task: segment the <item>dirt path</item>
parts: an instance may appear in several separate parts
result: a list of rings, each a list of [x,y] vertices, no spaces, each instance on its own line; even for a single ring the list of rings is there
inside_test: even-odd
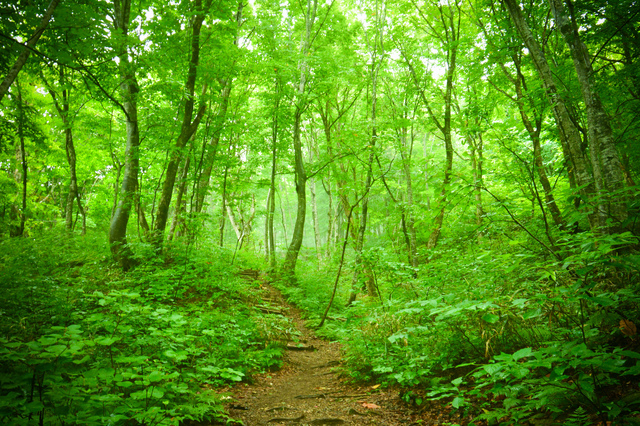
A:
[[[377,386],[354,386],[346,384],[335,369],[341,364],[340,344],[317,338],[311,329],[306,328],[298,310],[285,302],[276,289],[268,288],[273,309],[280,310],[291,319],[301,334],[298,343],[291,342],[285,356],[283,368],[276,372],[259,375],[253,384],[240,384],[233,389],[233,401],[226,406],[231,417],[242,422],[246,426],[277,425],[379,425],[446,424],[437,419],[433,422],[418,420],[421,415],[409,409],[399,398],[397,391],[384,390]]]

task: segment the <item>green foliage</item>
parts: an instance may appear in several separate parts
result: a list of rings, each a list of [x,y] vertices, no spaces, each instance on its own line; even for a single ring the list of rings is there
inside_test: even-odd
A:
[[[334,322],[325,333],[341,339],[346,345],[347,373],[354,379],[401,386],[409,391],[402,393],[404,401],[419,405],[426,399],[447,401],[454,407],[487,421],[512,424],[539,417],[550,417],[576,424],[586,416],[588,420],[623,421],[637,412],[636,398],[622,396],[632,391],[640,372],[640,353],[634,324],[640,322],[640,282],[637,255],[620,255],[634,245],[636,239],[628,233],[614,236],[566,236],[561,247],[566,255],[561,262],[544,261],[530,256],[514,256],[506,245],[501,250],[471,251],[461,258],[459,245],[454,251],[441,250],[437,258],[421,270],[418,279],[397,272],[393,262],[372,262],[385,301],[366,297],[345,311],[346,323]],[[620,383],[630,383],[630,388],[618,390]]]
[[[256,291],[253,285],[235,277],[223,258],[197,252],[185,263],[176,249],[171,257],[174,262],[168,265],[148,260],[126,276],[103,261],[104,247],[92,245],[95,237],[80,238],[51,235],[59,241],[64,241],[65,251],[47,252],[47,241],[12,240],[4,243],[2,284],[8,291],[1,307],[5,319],[0,338],[0,364],[1,368],[0,419],[11,420],[16,424],[28,424],[38,417],[52,424],[76,423],[99,424],[132,420],[142,424],[178,424],[188,420],[210,420],[227,418],[222,405],[225,394],[216,389],[228,384],[248,379],[252,373],[280,366],[282,341],[279,337],[287,326],[262,317],[250,305],[249,296]]]

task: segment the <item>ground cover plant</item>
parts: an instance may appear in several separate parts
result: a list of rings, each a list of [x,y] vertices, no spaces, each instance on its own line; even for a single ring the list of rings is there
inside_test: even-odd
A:
[[[103,0],[0,0],[0,420],[45,424],[97,423],[158,424],[228,421],[225,388],[234,383],[248,386],[257,372],[280,368],[283,350],[296,350],[300,332],[270,295],[283,293],[318,334],[343,344],[342,373],[356,385],[397,392],[408,413],[453,409],[461,424],[635,424],[638,420],[638,309],[640,214],[640,4],[635,0],[499,0],[334,0],[322,1]]]
[[[400,387],[402,399],[419,407],[439,400],[480,421],[498,424],[525,424],[529,422],[555,420],[559,424],[636,424],[639,420],[638,381],[640,350],[636,327],[640,311],[638,255],[626,252],[628,247],[637,243],[631,234],[622,234],[614,238],[606,237],[592,245],[569,235],[563,244],[567,257],[561,261],[514,255],[507,250],[486,250],[470,247],[471,252],[461,257],[460,250],[447,252],[420,271],[419,278],[398,277],[396,265],[381,261],[376,264],[378,283],[380,294],[334,312],[342,321],[333,321],[320,333],[345,343],[346,374],[355,380]],[[301,298],[303,307],[309,298],[292,291],[293,299]],[[322,311],[316,310],[311,316],[319,317]],[[447,266],[454,262],[457,267],[453,270]]]
[[[142,424],[179,424],[191,420],[218,420],[226,418],[222,405],[226,394],[220,390],[227,384],[249,379],[254,373],[279,367],[282,343],[275,339],[281,332],[259,318],[261,314],[256,308],[255,283],[240,278],[227,265],[230,254],[225,252],[192,254],[185,264],[176,252],[170,264],[147,258],[145,264],[126,276],[107,260],[104,244],[96,244],[96,234],[69,240],[64,250],[51,253],[47,247],[61,235],[45,236],[42,241],[12,240],[3,242],[2,275],[4,294],[2,304],[3,320],[0,359],[2,365],[0,419],[13,424],[99,424],[132,421]],[[21,257],[26,251],[34,255],[27,259]]]

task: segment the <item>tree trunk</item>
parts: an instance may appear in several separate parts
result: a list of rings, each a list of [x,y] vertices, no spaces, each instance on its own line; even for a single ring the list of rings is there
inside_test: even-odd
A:
[[[364,246],[364,240],[367,227],[369,192],[372,186],[373,180],[373,162],[375,158],[375,151],[378,140],[377,133],[377,100],[378,78],[379,73],[385,58],[383,35],[385,22],[386,10],[382,6],[382,10],[378,10],[378,4],[376,1],[375,20],[375,33],[371,44],[365,32],[365,38],[371,59],[370,73],[371,91],[371,137],[369,149],[369,155],[366,172],[367,174],[363,193],[365,194],[362,199],[362,213],[355,246],[356,256],[354,274],[352,281],[352,290],[346,306],[350,305],[354,301],[359,290],[358,285],[360,270],[361,266],[366,278],[366,287],[368,295],[374,297],[376,294],[375,282],[369,265],[362,263],[362,253]],[[348,209],[351,213],[352,208]]]
[[[84,235],[86,231],[86,216],[78,189],[76,167],[77,160],[73,138],[72,119],[70,116],[70,89],[64,88],[66,84],[65,78],[64,67],[61,66],[59,72],[59,83],[62,88],[62,106],[58,101],[57,94],[44,77],[42,72],[41,77],[51,96],[55,107],[64,125],[65,137],[65,146],[66,154],[69,166],[69,176],[70,180],[65,212],[65,228],[67,232],[71,232],[74,224],[73,215],[73,206],[77,201],[78,209],[83,217],[83,225],[82,234]]]
[[[44,14],[39,25],[34,32],[32,36],[27,42],[24,49],[21,53],[3,81],[0,85],[0,103],[26,62],[32,50],[35,46],[48,25],[56,8],[61,0],[52,0]]]
[[[191,164],[190,157],[187,157],[180,178],[178,190],[176,198],[176,204],[172,223],[169,234],[169,241],[182,234],[178,230],[179,228],[184,227],[184,215],[186,210],[183,203],[184,195],[186,191],[188,174],[190,165]]]
[[[112,255],[125,271],[131,268],[134,264],[131,251],[127,246],[126,231],[137,184],[137,180],[139,169],[139,149],[140,143],[137,112],[137,95],[139,91],[133,66],[130,62],[128,49],[126,44],[121,44],[118,48],[119,68],[121,84],[120,89],[124,100],[123,105],[126,118],[126,145],[124,170],[118,206],[116,208],[110,224],[109,235],[109,241]],[[114,0],[114,30],[120,33],[118,39],[126,40],[130,22],[130,14],[131,0]]]
[[[225,165],[225,168],[223,181],[222,204],[220,214],[220,222],[219,227],[220,233],[219,246],[224,247],[225,226],[226,220],[226,216],[225,218],[226,213],[227,193],[227,182],[229,165]]]
[[[272,121],[272,145],[270,186],[267,210],[266,231],[266,243],[270,266],[273,270],[276,266],[275,237],[274,232],[275,199],[276,195],[276,182],[277,160],[277,145],[279,124],[280,86],[276,75],[275,88],[276,96]]]
[[[293,138],[294,142],[295,162],[295,181],[297,200],[297,213],[291,242],[287,251],[283,267],[283,272],[287,275],[294,275],[298,256],[303,241],[305,220],[306,216],[306,183],[307,179],[302,152],[302,147],[300,134],[301,130],[302,108],[297,105],[294,118],[294,133]]]
[[[210,181],[214,162],[227,113],[230,95],[232,90],[233,81],[232,77],[227,77],[222,83],[220,109],[216,115],[213,123],[214,129],[213,134],[207,147],[203,148],[203,158],[199,169],[205,167],[198,180],[196,200],[194,205],[191,211],[198,213],[202,212]],[[235,47],[239,46],[240,40],[240,34],[239,30],[242,24],[243,1],[239,1],[236,16],[236,37],[234,41]]]
[[[626,204],[620,194],[609,194],[624,188],[624,177],[620,160],[616,147],[608,116],[603,106],[599,95],[595,90],[592,82],[593,70],[588,50],[579,35],[571,0],[566,0],[568,6],[571,13],[571,19],[566,15],[563,0],[549,0],[556,20],[556,24],[570,49],[586,109],[588,126],[588,136],[590,155],[596,186],[600,196],[598,201],[599,207],[600,225],[605,232],[621,232],[621,225],[627,217]],[[615,225],[610,228],[607,224],[607,220],[613,220]]]
[[[207,194],[215,160],[223,128],[223,124],[225,120],[228,108],[229,99],[231,92],[232,82],[229,78],[224,84],[221,95],[222,97],[219,111],[216,115],[213,125],[214,126],[213,134],[207,146],[203,147],[203,153],[202,166],[204,169],[200,175],[198,182],[196,201],[192,211],[197,213],[201,213],[204,207],[204,202]]]
[[[195,0],[194,7],[196,15],[192,19],[191,49],[187,80],[185,85],[184,112],[180,135],[178,137],[165,173],[165,178],[162,189],[162,193],[157,210],[153,241],[157,251],[161,249],[178,168],[182,158],[182,152],[188,141],[196,131],[206,109],[206,104],[202,102],[195,118],[193,119],[195,86],[199,62],[200,50],[200,33],[203,22],[212,0],[208,0],[202,8],[202,0]],[[206,90],[206,85],[203,89],[203,95]]]
[[[531,56],[535,67],[543,83],[547,97],[552,106],[554,117],[558,128],[560,140],[563,147],[563,152],[567,161],[571,167],[576,184],[580,188],[579,192],[586,201],[590,200],[595,191],[594,182],[582,149],[582,141],[578,130],[572,120],[566,105],[558,90],[546,58],[523,16],[519,6],[514,0],[502,0],[507,7],[512,21]],[[590,212],[588,216],[591,229],[595,231],[599,228],[600,221],[597,214]]]
[[[301,48],[302,59],[300,65],[300,76],[297,93],[297,102],[294,117],[294,123],[293,140],[295,159],[294,158],[295,181],[297,200],[297,213],[291,242],[288,248],[283,266],[283,271],[285,275],[293,276],[295,272],[296,263],[303,240],[306,214],[306,183],[307,179],[302,151],[301,134],[302,115],[307,106],[305,90],[307,81],[307,57],[310,48],[311,38],[311,29],[315,21],[318,3],[317,0],[307,0],[307,10],[305,16],[306,31],[304,35]]]
[[[21,167],[18,178],[21,185],[21,205],[20,209],[12,205],[12,219],[19,220],[19,225],[12,224],[10,231],[10,237],[19,237],[24,235],[26,219],[27,197],[28,169],[28,165],[26,155],[24,130],[26,117],[25,115],[21,87],[18,81],[17,86],[18,125],[18,147],[16,147],[16,156],[18,157]]]
[[[402,144],[401,155],[406,188],[405,192],[406,196],[402,208],[402,224],[408,251],[408,258],[410,266],[417,267],[417,239],[413,209],[414,199],[412,177],[411,173],[412,157],[414,138],[414,133],[413,128],[409,129],[403,127],[401,141]],[[409,133],[410,144],[408,150],[406,146],[407,142],[407,133]]]
[[[525,97],[522,89],[527,87],[524,75],[521,71],[521,63],[519,55],[514,55],[513,59],[516,66],[516,70],[517,74],[515,78],[508,77],[513,81],[517,97],[516,102],[520,113],[521,119],[532,141],[534,150],[534,162],[536,171],[545,194],[545,201],[555,223],[560,229],[566,228],[566,224],[558,207],[552,192],[553,191],[544,167],[540,139],[540,135],[542,127],[543,113],[539,113],[535,118],[535,128],[524,108],[524,101]],[[503,71],[507,73],[507,69],[503,67]]]
[[[325,256],[327,259],[331,258],[332,250],[333,247],[336,224],[336,219],[334,214],[333,197],[333,192],[331,189],[331,180],[330,177],[325,185],[324,179],[322,182],[326,193],[328,197],[328,201],[327,216],[328,227],[326,237]]]

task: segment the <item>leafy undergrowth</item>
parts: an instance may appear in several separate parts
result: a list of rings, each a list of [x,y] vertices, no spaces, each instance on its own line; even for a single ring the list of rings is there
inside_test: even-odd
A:
[[[175,425],[189,421],[224,420],[226,416],[222,405],[225,395],[221,388],[233,382],[250,379],[251,373],[279,367],[281,363],[281,346],[277,341],[284,325],[265,320],[259,310],[252,307],[257,301],[258,283],[240,279],[235,272],[243,266],[231,267],[231,254],[224,251],[196,251],[180,244],[171,247],[165,261],[153,256],[148,247],[136,247],[136,253],[147,253],[135,270],[124,274],[111,263],[101,234],[83,237],[54,235],[37,240],[13,239],[0,244],[0,280],[3,292],[0,304],[0,423],[27,424],[115,424],[126,420],[149,425]]]
[[[458,409],[464,418],[472,414],[477,424],[640,424],[640,342],[635,325],[640,321],[640,257],[632,249],[637,242],[629,233],[613,237],[569,236],[559,247],[559,258],[509,252],[509,245],[481,249],[472,244],[464,255],[459,244],[450,252],[442,248],[414,277],[411,269],[397,261],[394,254],[377,247],[365,254],[379,294],[362,297],[348,308],[337,302],[329,315],[334,318],[318,332],[345,344],[346,374],[354,380],[402,387],[401,398],[418,409],[440,403]],[[329,297],[333,272],[326,272],[300,279],[297,288],[283,289],[294,302],[307,309],[312,320],[321,316]],[[345,301],[351,275],[345,274],[338,297]]]

